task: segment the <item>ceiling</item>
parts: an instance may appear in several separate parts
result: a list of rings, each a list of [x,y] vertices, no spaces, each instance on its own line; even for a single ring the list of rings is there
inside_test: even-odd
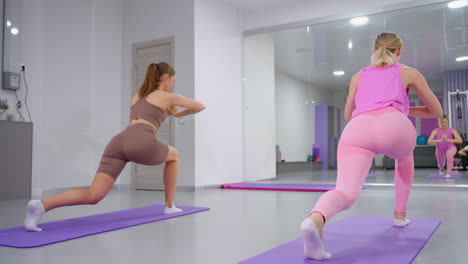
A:
[[[369,23],[362,26],[351,25],[348,20],[343,20],[315,25],[311,25],[308,32],[306,27],[296,28],[268,34],[273,34],[275,45],[275,59],[276,69],[297,79],[311,83],[315,86],[332,89],[346,89],[352,75],[364,67],[369,65],[373,41],[378,34],[385,31],[397,32],[403,39],[405,46],[400,62],[417,69],[422,72],[427,79],[433,82],[442,80],[444,71],[468,68],[468,61],[460,63],[454,60],[459,56],[468,56],[468,7],[457,9],[448,9],[446,4],[434,4],[368,16]],[[345,75],[339,77],[332,75],[335,70],[345,70]],[[348,48],[348,41],[353,42],[353,49]],[[249,2],[237,0],[237,2]]]
[[[297,0],[224,0],[224,1],[241,10],[251,10],[263,8],[267,8],[277,6],[284,4],[295,2],[299,1]]]

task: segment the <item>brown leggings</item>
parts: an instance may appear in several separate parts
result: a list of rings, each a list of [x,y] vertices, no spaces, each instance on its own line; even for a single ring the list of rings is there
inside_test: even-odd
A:
[[[113,137],[105,149],[97,172],[107,173],[116,179],[129,161],[144,165],[157,165],[161,164],[166,160],[169,150],[168,145],[157,140],[151,126],[144,124],[135,124],[129,126],[119,134]]]

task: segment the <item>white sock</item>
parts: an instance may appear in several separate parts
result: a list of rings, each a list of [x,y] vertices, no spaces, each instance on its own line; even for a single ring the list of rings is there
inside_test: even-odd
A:
[[[25,229],[29,231],[34,232],[42,231],[42,229],[37,227],[37,225],[40,219],[44,214],[45,210],[41,201],[39,200],[32,200],[28,202],[25,223]]]
[[[446,173],[442,170],[443,171],[439,171],[439,175],[442,176]]]
[[[394,219],[393,224],[393,226],[398,227],[404,227],[408,225],[411,221],[408,219],[403,220],[399,219]]]
[[[172,207],[165,207],[163,211],[163,214],[171,214],[178,213],[183,211],[182,209],[178,208],[173,204],[172,203]]]
[[[333,256],[324,250],[324,247],[319,234],[316,226],[314,222],[307,217],[301,224],[301,231],[303,236],[304,244],[304,257],[317,260],[324,260],[329,259]]]

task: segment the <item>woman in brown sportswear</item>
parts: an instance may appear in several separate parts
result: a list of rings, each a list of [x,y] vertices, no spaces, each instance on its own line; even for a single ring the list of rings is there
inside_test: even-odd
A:
[[[95,204],[102,200],[110,190],[128,161],[146,165],[158,165],[162,163],[166,163],[164,170],[165,201],[164,215],[183,211],[173,204],[174,195],[178,171],[178,153],[176,149],[155,139],[155,135],[159,127],[169,114],[175,117],[181,117],[198,113],[206,108],[201,102],[186,98],[176,93],[169,93],[173,86],[175,75],[174,69],[166,62],[152,64],[148,66],[144,82],[132,100],[130,125],[110,141],[104,152],[98,169],[91,186],[87,189],[73,189],[44,200],[32,200],[28,203],[25,224],[25,228],[29,231],[42,231],[37,226],[40,219],[46,212],[59,207],[86,204]],[[182,107],[186,109],[179,112],[177,108]]]

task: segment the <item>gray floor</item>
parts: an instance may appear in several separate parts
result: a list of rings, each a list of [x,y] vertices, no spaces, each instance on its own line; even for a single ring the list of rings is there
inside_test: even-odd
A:
[[[177,204],[189,206],[202,206],[211,207],[209,211],[91,236],[33,249],[19,249],[0,247],[0,263],[46,264],[67,263],[111,263],[214,264],[234,264],[299,237],[299,225],[321,193],[204,189],[193,192],[178,192],[176,198]],[[443,222],[413,263],[417,264],[448,263],[467,263],[468,253],[464,249],[468,242],[466,227],[468,223],[468,188],[451,188],[449,183],[441,182],[440,186],[414,187],[408,207],[408,217],[439,219]],[[50,221],[163,203],[163,192],[141,191],[134,191],[126,189],[114,189],[102,202],[94,206],[78,206],[59,209],[49,212],[42,221]],[[373,215],[392,216],[394,194],[392,186],[373,186],[364,191],[356,204],[349,210],[338,215],[330,221],[335,221],[349,215]],[[26,200],[0,201],[0,229],[22,225]],[[279,182],[331,181],[334,171],[328,173],[330,179],[325,179],[323,175],[305,171],[279,174]],[[392,181],[390,174],[382,179],[372,178],[368,181]],[[416,180],[426,173],[418,170]],[[333,248],[331,244],[328,249],[333,253]]]

